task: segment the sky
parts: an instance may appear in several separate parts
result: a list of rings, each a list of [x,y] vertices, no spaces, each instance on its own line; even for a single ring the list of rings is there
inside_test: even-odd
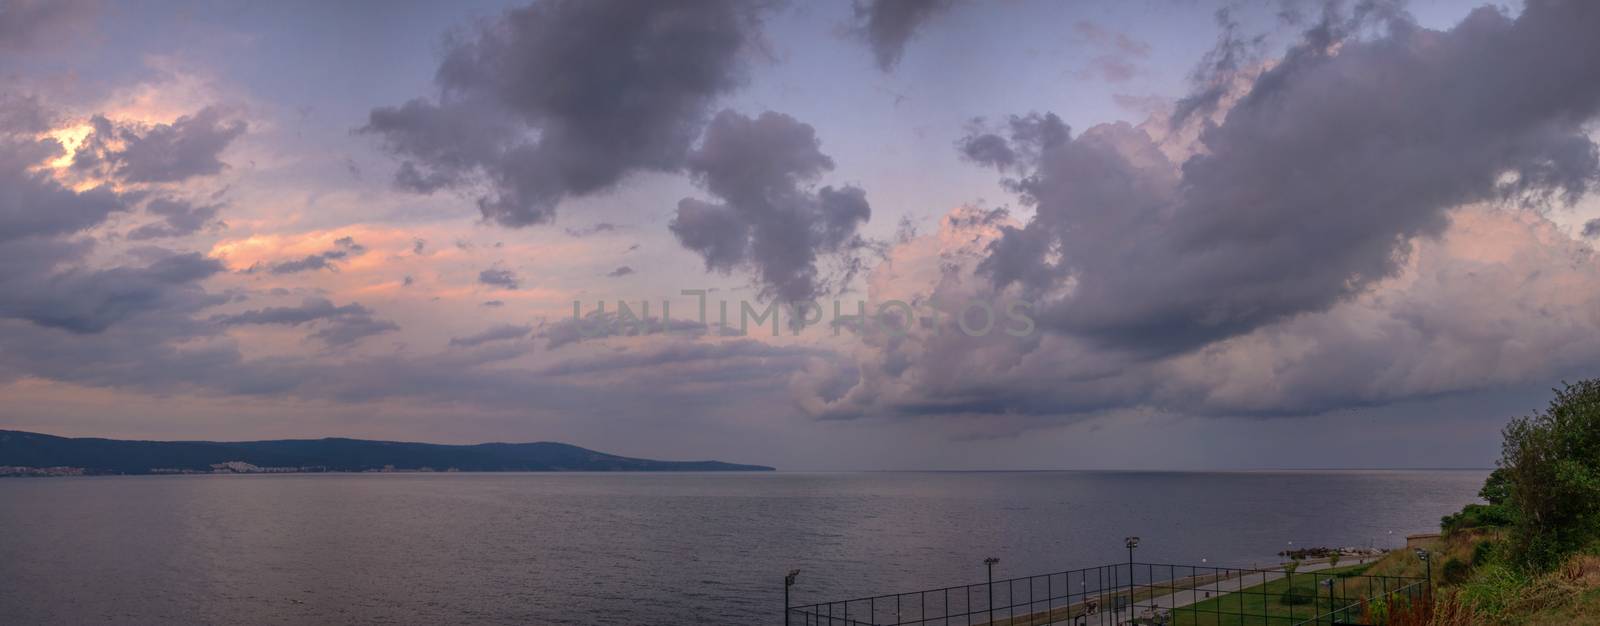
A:
[[[1595,119],[1600,110],[1600,7],[1585,2],[1312,2],[864,0],[857,2],[140,2],[0,0],[0,429],[135,439],[361,438],[435,442],[560,441],[627,456],[761,463],[796,470],[965,469],[1208,469],[1492,466],[1506,420],[1538,409],[1559,382],[1600,375],[1600,207]]]

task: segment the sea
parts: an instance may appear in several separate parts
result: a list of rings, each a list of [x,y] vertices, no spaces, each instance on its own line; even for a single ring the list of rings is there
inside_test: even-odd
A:
[[[1440,517],[1472,501],[1488,470],[1394,471],[1106,472],[636,473],[337,474],[92,477],[0,479],[0,624],[782,624],[785,573],[799,569],[791,595],[796,604],[983,582],[986,558],[997,558],[995,578],[1031,575],[1126,561],[1125,536],[1139,536],[1139,562],[1242,566],[1274,564],[1280,551],[1311,547],[1397,547],[1407,534],[1436,530]]]

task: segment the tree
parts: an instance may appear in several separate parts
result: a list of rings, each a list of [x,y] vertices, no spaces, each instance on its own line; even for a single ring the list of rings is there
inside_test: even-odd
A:
[[[1513,522],[1513,512],[1509,503],[1510,497],[1510,484],[1507,469],[1498,467],[1488,478],[1478,495],[1488,504],[1467,504],[1461,511],[1441,517],[1441,528],[1446,533],[1451,533],[1466,529],[1510,526]]]
[[[1339,550],[1335,549],[1329,556],[1329,568],[1332,569],[1337,567],[1342,555]]]
[[[1513,420],[1503,431],[1504,439],[1499,468],[1481,492],[1488,500],[1501,499],[1512,514],[1511,554],[1518,564],[1534,570],[1545,570],[1560,564],[1566,556],[1600,541],[1600,380],[1587,380],[1555,390],[1556,396],[1545,411]]]

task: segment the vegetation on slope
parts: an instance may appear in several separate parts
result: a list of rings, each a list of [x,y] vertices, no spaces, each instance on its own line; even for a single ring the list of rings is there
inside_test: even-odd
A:
[[[1430,623],[1434,626],[1582,624],[1600,623],[1600,380],[1587,380],[1555,390],[1555,397],[1544,411],[1513,420],[1503,431],[1502,458],[1480,492],[1484,504],[1472,504],[1441,520],[1443,535],[1429,548],[1437,590]],[[1374,565],[1372,573],[1420,575],[1426,564],[1409,552],[1396,552]]]

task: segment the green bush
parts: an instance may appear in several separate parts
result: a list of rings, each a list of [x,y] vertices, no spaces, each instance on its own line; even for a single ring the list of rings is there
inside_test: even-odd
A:
[[[1313,584],[1295,584],[1285,589],[1281,594],[1279,600],[1280,603],[1287,606],[1313,604],[1317,598],[1317,587]]]
[[[1471,573],[1471,566],[1467,563],[1453,557],[1445,562],[1442,568],[1441,573],[1442,578],[1445,583],[1453,585],[1461,584],[1467,580]]]
[[[1453,533],[1461,530],[1492,527],[1503,527],[1512,525],[1513,521],[1512,511],[1504,505],[1492,505],[1468,504],[1460,512],[1445,516],[1441,520],[1441,528],[1446,533]]]
[[[1504,500],[1513,520],[1509,553],[1518,564],[1539,572],[1558,566],[1566,556],[1600,540],[1600,380],[1587,380],[1556,390],[1556,397],[1545,411],[1514,420],[1505,428],[1500,473],[1504,483]],[[1497,487],[1493,474],[1484,492]]]
[[[1474,546],[1471,558],[1471,564],[1474,566],[1481,566],[1496,559],[1497,555],[1497,543],[1485,540],[1478,543]]]

